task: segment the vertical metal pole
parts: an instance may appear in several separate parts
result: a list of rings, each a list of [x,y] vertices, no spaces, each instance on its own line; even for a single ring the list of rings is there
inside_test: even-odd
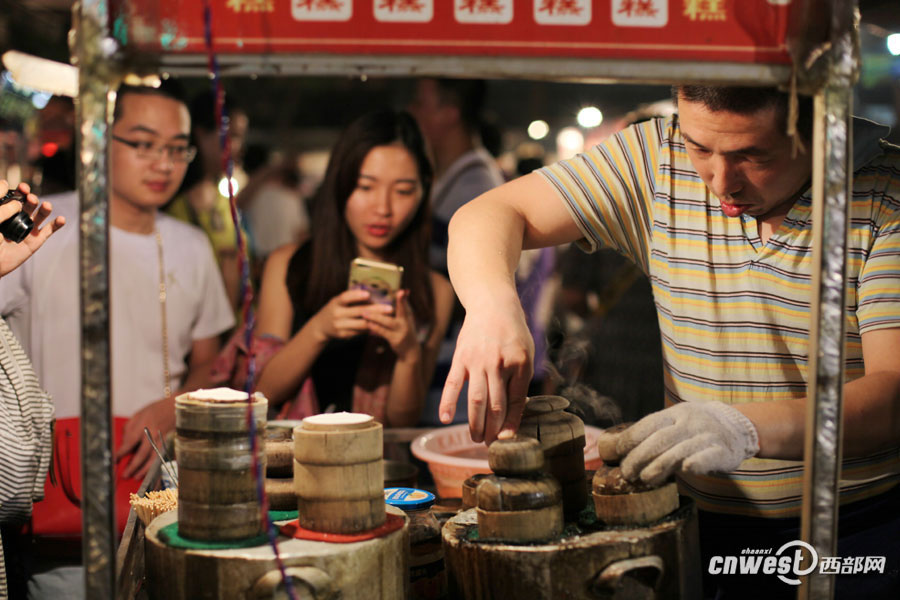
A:
[[[841,462],[844,368],[845,304],[848,220],[852,171],[851,107],[852,87],[856,72],[855,26],[856,4],[854,0],[833,0],[832,5],[832,52],[825,87],[815,97],[815,128],[813,162],[813,204],[814,254],[812,268],[812,318],[808,391],[802,536],[815,550],[819,558],[836,555],[837,546],[838,486]],[[818,566],[807,578],[797,594],[800,599],[833,599],[835,577],[818,573]]]
[[[81,361],[82,368],[81,443],[82,469],[83,551],[86,597],[92,600],[113,600],[115,587],[115,521],[112,424],[110,387],[108,234],[108,180],[107,147],[110,118],[110,91],[114,61],[111,56],[114,44],[108,35],[108,3],[104,0],[82,0],[73,9],[75,40],[74,54],[79,70],[79,94],[76,105],[79,128],[79,187],[81,207],[80,229],[81,237],[80,253],[82,341]]]

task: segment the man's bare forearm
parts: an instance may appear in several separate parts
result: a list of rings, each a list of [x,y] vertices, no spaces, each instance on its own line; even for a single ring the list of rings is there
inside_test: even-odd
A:
[[[487,194],[475,199],[458,210],[451,221],[449,231],[448,266],[452,283],[462,305],[468,309],[499,301],[517,301],[514,274],[522,249],[524,219],[515,209],[503,203],[493,202]]]
[[[898,445],[900,441],[900,375],[893,372],[875,372],[844,385],[843,450],[844,457],[860,456]],[[806,398],[800,398],[779,402],[767,402],[743,404],[735,407],[754,423],[758,432],[760,449],[758,457],[791,460],[803,460],[806,414]]]

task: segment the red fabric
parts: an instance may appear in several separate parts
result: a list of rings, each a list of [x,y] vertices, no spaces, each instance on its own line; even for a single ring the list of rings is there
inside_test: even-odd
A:
[[[292,538],[335,543],[352,543],[382,537],[402,528],[405,520],[402,516],[387,513],[384,524],[376,528],[355,534],[344,534],[312,531],[299,526],[299,520],[294,520],[281,526],[279,530],[284,535]]]
[[[55,421],[54,450],[51,466],[52,477],[49,473],[44,487],[45,499],[34,504],[30,528],[35,535],[51,537],[76,539],[81,537],[82,527],[82,513],[80,505],[82,497],[80,451],[80,418],[68,418]],[[129,463],[133,455],[129,454],[115,465],[115,516],[119,536],[124,531],[130,508],[129,499],[131,493],[136,493],[141,483],[140,479],[123,478],[122,473]],[[127,418],[115,417],[113,426],[114,448],[118,447]]]

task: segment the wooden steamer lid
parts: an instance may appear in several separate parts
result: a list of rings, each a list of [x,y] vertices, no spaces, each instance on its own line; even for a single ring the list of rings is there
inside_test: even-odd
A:
[[[176,429],[179,434],[190,432],[207,432],[221,434],[238,434],[248,431],[246,415],[248,398],[247,393],[227,388],[216,388],[212,389],[202,389],[186,393],[176,397],[175,405]],[[265,396],[258,392],[253,394],[251,404],[259,435],[263,436],[265,431],[268,402]]]
[[[299,522],[302,527],[317,531],[336,533],[355,533],[379,527],[385,520],[383,460],[383,428],[372,416],[358,413],[329,413],[306,418],[294,431],[294,485],[298,498]]]

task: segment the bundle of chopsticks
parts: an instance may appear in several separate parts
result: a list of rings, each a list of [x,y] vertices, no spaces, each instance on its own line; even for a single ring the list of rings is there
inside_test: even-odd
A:
[[[132,493],[130,496],[130,503],[136,514],[147,527],[153,519],[163,513],[177,508],[177,489],[170,488],[159,491],[148,491],[144,497],[140,497],[136,494]]]

